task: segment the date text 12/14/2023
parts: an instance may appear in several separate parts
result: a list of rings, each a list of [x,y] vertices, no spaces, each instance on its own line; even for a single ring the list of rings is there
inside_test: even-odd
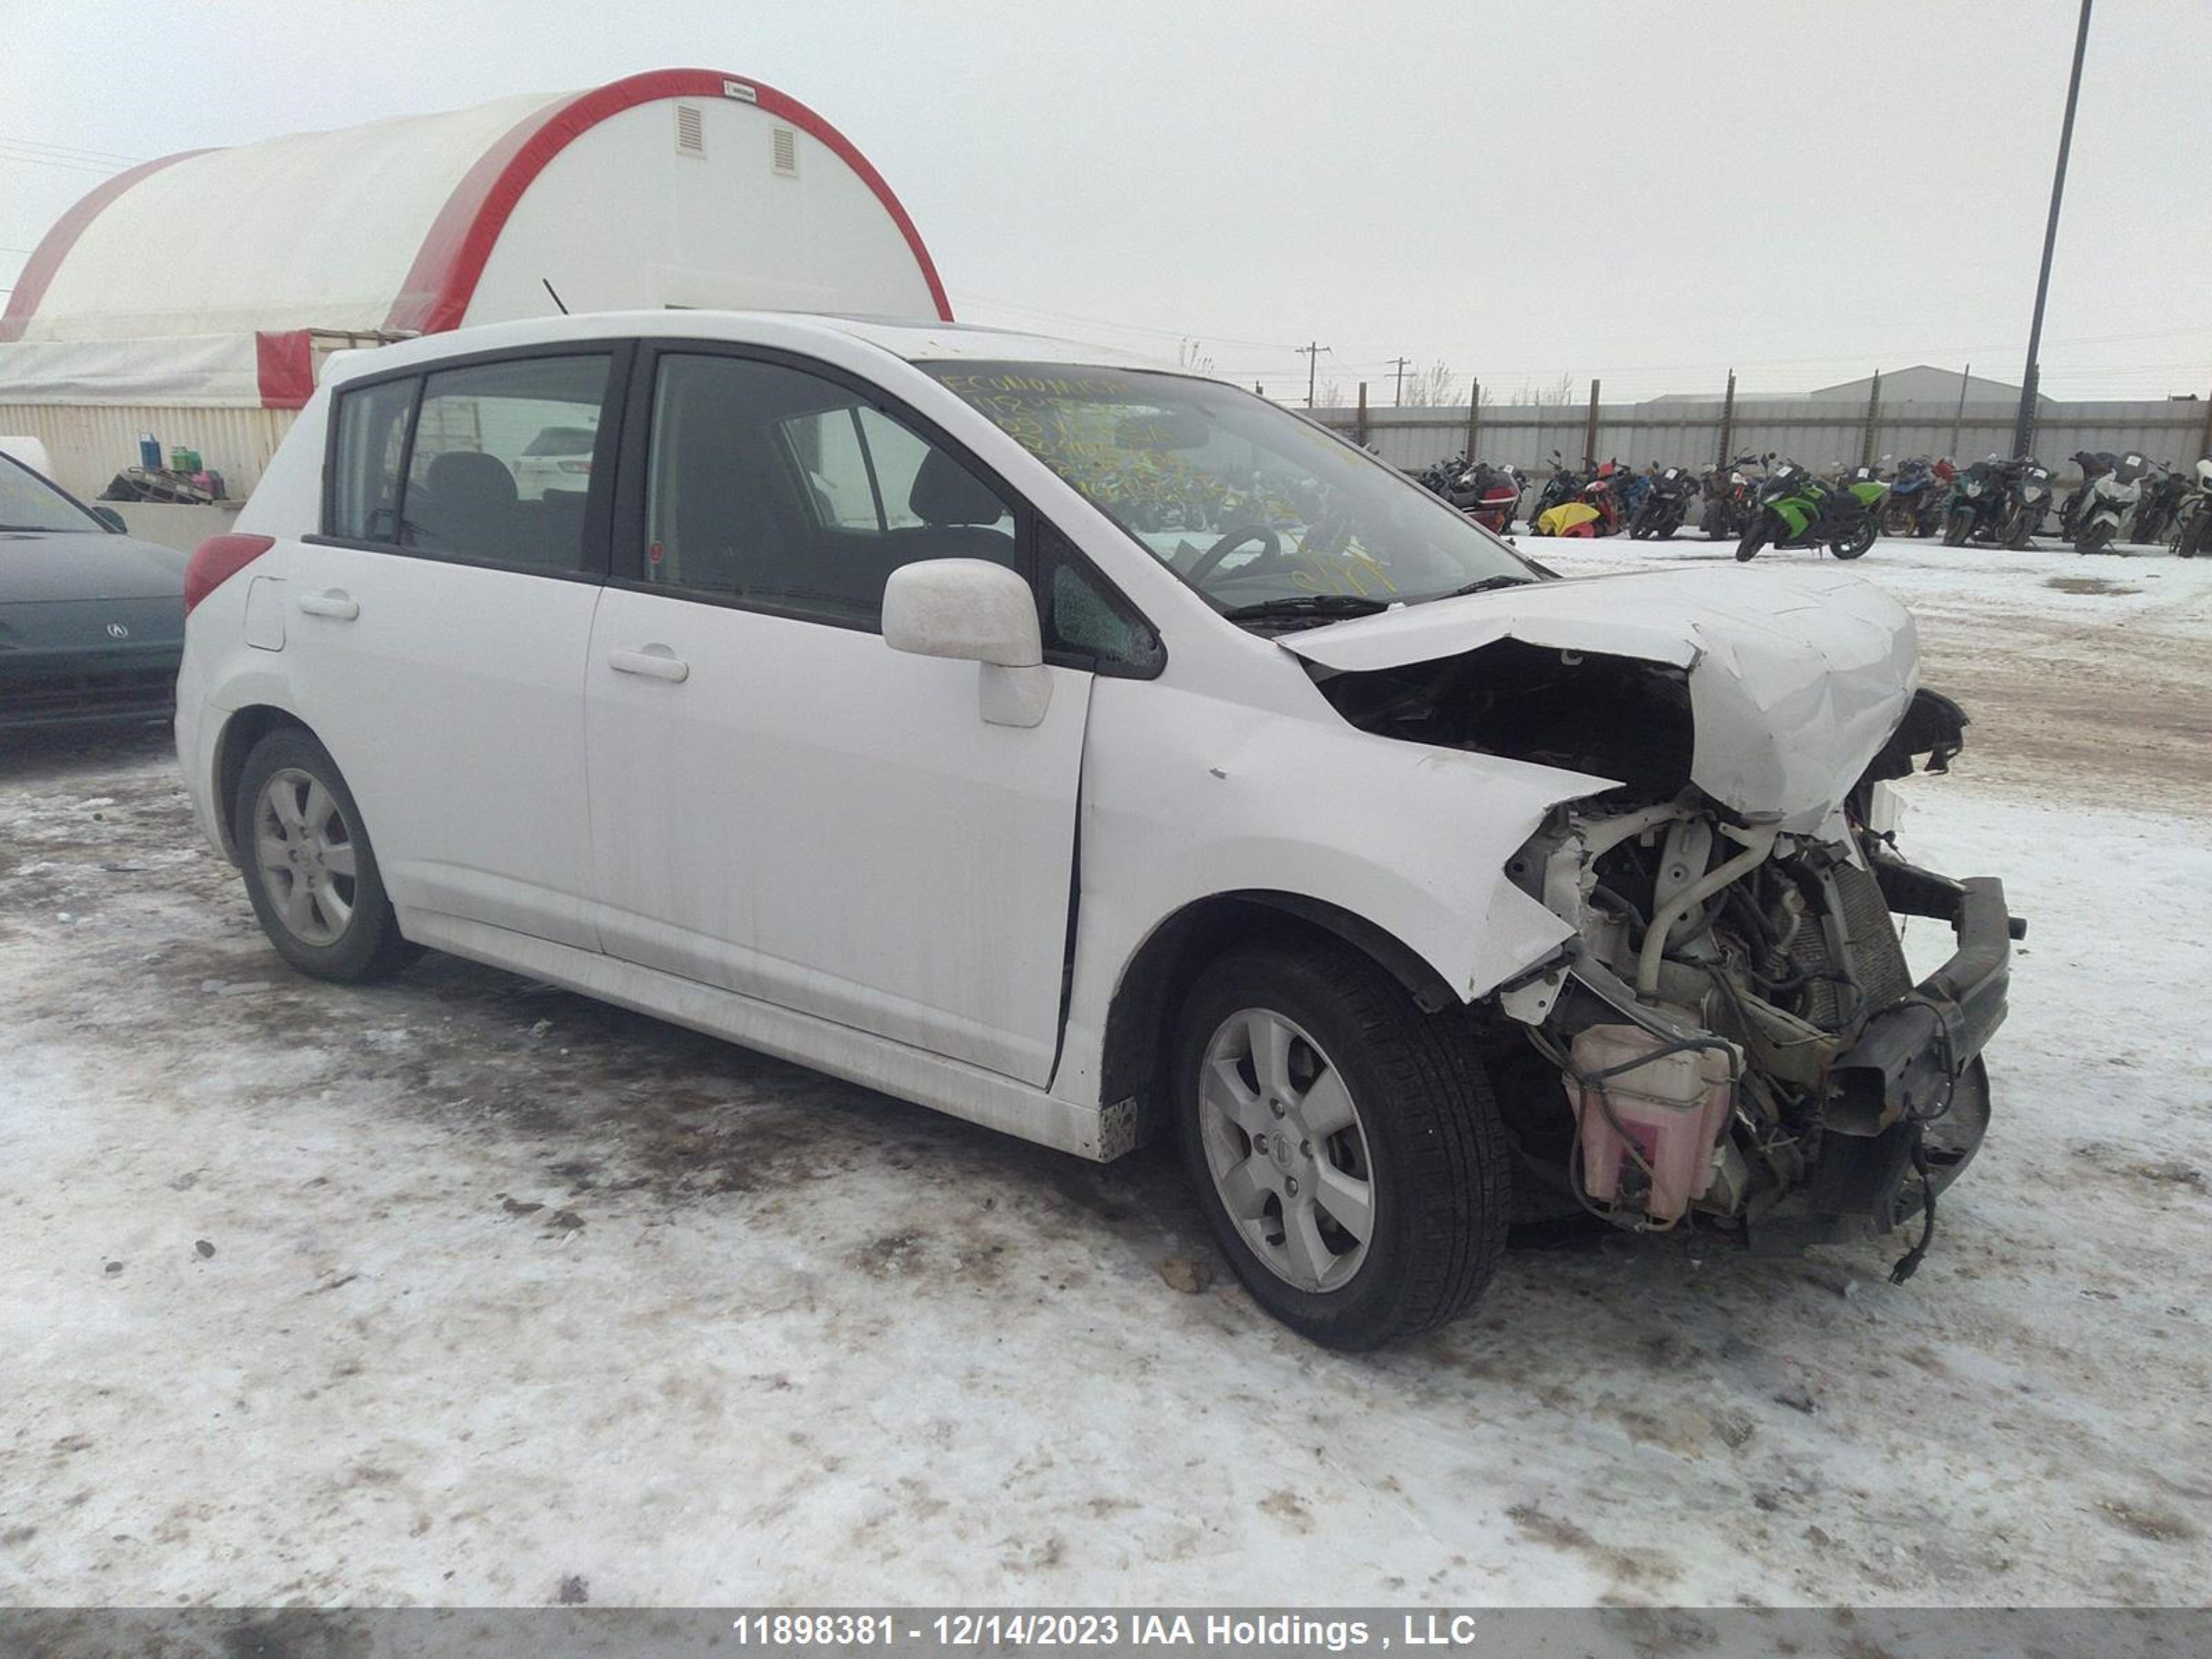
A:
[[[1401,1613],[1385,1620],[1302,1613],[1055,1611],[1009,1612],[962,1610],[932,1613],[752,1612],[734,1618],[732,1630],[740,1644],[784,1649],[796,1647],[903,1649],[921,1644],[926,1650],[1001,1648],[1013,1646],[1078,1648],[1140,1647],[1244,1650],[1286,1647],[1337,1652],[1460,1647],[1474,1639],[1476,1620],[1466,1613]]]

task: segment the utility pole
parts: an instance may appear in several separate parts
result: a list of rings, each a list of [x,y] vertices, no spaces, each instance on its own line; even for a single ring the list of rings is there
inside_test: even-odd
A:
[[[1869,403],[1863,425],[1860,466],[1869,466],[1873,465],[1876,428],[1880,419],[1881,374],[1878,368],[1872,378]]]
[[[1358,398],[1354,432],[1355,441],[1364,447],[1368,439],[1368,383],[1363,380],[1358,383]]]
[[[1719,451],[1717,464],[1725,469],[1731,459],[1736,381],[1735,372],[1731,368],[1729,372],[1722,412]]]
[[[1402,356],[1392,360],[1394,367],[1394,387],[1393,407],[1402,407],[1402,382],[1405,370],[1411,360]]]
[[[1298,354],[1309,356],[1309,390],[1305,405],[1309,411],[1315,407],[1316,379],[1318,355],[1331,351],[1331,348],[1321,346],[1317,342],[1312,342],[1306,347],[1294,349]]]
[[[1963,414],[1971,379],[1971,362],[1962,369],[1960,386],[1948,458],[1954,461],[1959,458],[1963,422]]]
[[[2058,222],[2091,15],[2092,0],[2081,0],[2077,34],[2057,160],[2014,445],[2015,458],[2027,454],[2038,397],[2039,343]]]
[[[1480,394],[1479,377],[1474,377],[1470,382],[1470,404],[1467,429],[1465,453],[1469,464],[1473,465],[1477,459],[1480,423]]]
[[[1584,440],[1586,465],[1596,465],[1595,453],[1599,419],[1600,380],[1595,377],[1591,381]]]

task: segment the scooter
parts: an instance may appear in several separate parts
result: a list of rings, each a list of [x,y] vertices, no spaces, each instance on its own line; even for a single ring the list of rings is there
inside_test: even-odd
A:
[[[2202,553],[2212,555],[2212,459],[2200,459],[2194,467],[2194,485],[2186,492],[2176,514],[2170,540],[2179,557],[2192,558]]]
[[[1786,549],[1824,546],[1838,559],[1854,559],[1864,554],[1875,540],[1886,484],[1873,477],[1857,477],[1843,483],[1830,483],[1795,462],[1786,460],[1772,470],[1757,490],[1753,519],[1741,538],[1735,553],[1738,562],[1749,562],[1766,545]],[[1860,468],[1858,473],[1872,473],[1872,468]]]
[[[2106,552],[2116,539],[2123,516],[2136,506],[2141,496],[2141,480],[2145,463],[2139,454],[2130,453],[2120,457],[2112,471],[2100,474],[2087,485],[2087,498],[2078,513],[2073,544],[2077,553],[2086,555]]]
[[[1644,500],[1632,515],[1628,532],[1632,538],[1671,539],[1685,521],[1691,501],[1699,489],[1698,482],[1684,467],[1670,466],[1660,471],[1652,480]]]

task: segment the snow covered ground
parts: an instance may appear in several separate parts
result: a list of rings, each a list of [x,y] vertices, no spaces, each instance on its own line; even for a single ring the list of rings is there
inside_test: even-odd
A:
[[[1960,693],[1977,721],[1955,775],[1911,782],[1908,846],[1937,868],[2001,874],[2033,927],[1991,1064],[1999,1116],[1982,1159],[1944,1201],[1936,1249],[1908,1287],[1884,1283],[1895,1242],[1769,1262],[1685,1243],[1516,1250],[1475,1316],[1419,1346],[1353,1359],[1300,1343],[1224,1282],[1185,1295],[1162,1280],[1163,1259],[1206,1255],[1199,1218],[1164,1155],[1093,1168],[511,976],[436,957],[385,988],[346,991],[295,977],[261,943],[234,876],[198,843],[160,738],[10,744],[0,761],[0,1602],[455,1602],[893,1601],[2196,1603],[2203,1598],[2212,1530],[2212,1048],[2203,1018],[2212,870],[2212,564],[1881,544],[1858,567],[1920,611],[1930,683]],[[1673,544],[1542,549],[1563,569],[1713,557],[1693,534]],[[1916,923],[1915,957],[1940,959],[1948,936]]]

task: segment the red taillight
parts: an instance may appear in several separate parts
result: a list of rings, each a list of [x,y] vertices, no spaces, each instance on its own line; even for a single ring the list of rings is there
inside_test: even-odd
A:
[[[204,539],[194,552],[188,565],[184,583],[184,604],[186,615],[220,585],[274,545],[273,538],[259,535],[225,534]]]

